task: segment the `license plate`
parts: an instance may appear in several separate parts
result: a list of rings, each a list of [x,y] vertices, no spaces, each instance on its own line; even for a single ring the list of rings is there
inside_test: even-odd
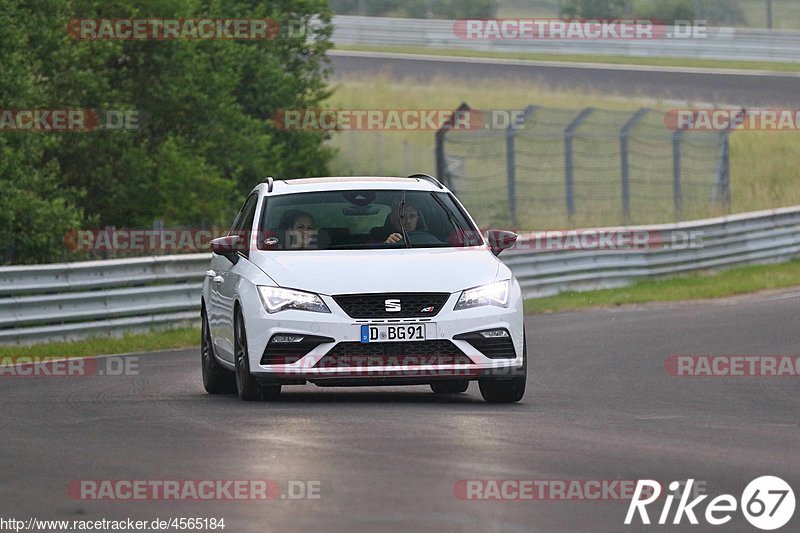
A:
[[[423,341],[426,339],[426,324],[408,324],[404,325],[361,325],[361,343],[382,342]]]

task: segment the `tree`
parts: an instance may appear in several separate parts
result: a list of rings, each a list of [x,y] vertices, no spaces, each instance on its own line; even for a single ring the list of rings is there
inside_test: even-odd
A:
[[[50,154],[58,147],[60,139],[50,133],[0,132],[0,182],[2,186],[0,197],[0,257],[4,263],[16,262],[25,263],[60,260],[64,255],[63,235],[81,221],[81,212],[77,205],[79,198],[75,191],[61,185],[58,160]],[[47,101],[47,90],[31,67],[37,61],[31,52],[36,36],[35,20],[24,17],[26,13],[12,2],[0,11],[0,104],[7,110],[44,106]]]

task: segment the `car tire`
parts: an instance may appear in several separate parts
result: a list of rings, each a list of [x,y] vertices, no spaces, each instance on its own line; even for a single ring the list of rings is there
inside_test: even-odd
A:
[[[239,397],[245,401],[256,401],[269,398],[273,399],[279,395],[280,391],[280,385],[267,387],[261,387],[255,378],[251,373],[249,363],[249,354],[247,345],[245,325],[241,311],[237,309],[234,321],[234,346],[235,374],[236,390]]]
[[[523,328],[523,363],[516,375],[510,379],[486,378],[479,379],[479,389],[484,400],[489,403],[514,403],[520,401],[524,395],[526,386],[527,376],[527,345],[525,331]]]
[[[207,315],[204,306],[201,312],[201,362],[203,386],[207,393],[212,394],[222,394],[231,393],[236,391],[235,378],[234,373],[222,367],[216,359],[214,354],[213,343],[211,336]]]
[[[465,392],[468,388],[469,384],[469,380],[460,380],[458,381],[449,381],[435,382],[430,384],[432,391],[437,394],[456,394]]]

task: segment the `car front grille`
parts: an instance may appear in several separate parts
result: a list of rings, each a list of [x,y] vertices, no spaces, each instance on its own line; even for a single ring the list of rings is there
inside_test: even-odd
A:
[[[371,294],[356,294],[336,295],[332,297],[341,308],[352,318],[420,318],[436,316],[449,298],[449,293],[381,293]],[[399,310],[386,310],[396,308],[397,301],[399,301]]]
[[[437,340],[433,341],[407,342],[362,343],[358,342],[340,342],[318,361],[315,366],[319,368],[370,367],[396,366],[473,364],[473,361],[451,342],[447,340]]]

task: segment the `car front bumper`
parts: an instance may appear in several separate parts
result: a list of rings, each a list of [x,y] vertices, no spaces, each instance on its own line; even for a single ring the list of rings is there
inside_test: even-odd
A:
[[[463,379],[476,379],[483,376],[510,377],[519,374],[523,366],[523,323],[522,300],[518,286],[515,282],[508,308],[490,306],[454,311],[454,307],[460,293],[451,294],[441,311],[434,317],[422,319],[354,319],[348,316],[330,296],[321,296],[331,310],[330,314],[291,310],[270,314],[265,311],[259,302],[252,303],[245,316],[250,317],[246,324],[250,368],[252,373],[261,383],[301,383],[308,381],[321,385],[346,385],[419,384],[442,380]],[[407,342],[406,353],[412,349],[411,357],[395,358],[387,357],[383,364],[377,366],[369,362],[369,357],[349,366],[317,364],[340,342],[360,343],[362,325],[405,325],[426,323],[426,341],[449,341],[471,362],[467,364],[449,363],[443,358],[444,364],[414,364],[414,342]],[[260,364],[269,340],[276,334],[294,334],[330,338],[333,342],[323,342],[303,356],[287,358],[288,364]],[[460,335],[490,329],[505,329],[509,332],[516,356],[512,358],[488,358],[466,340],[454,338]]]

